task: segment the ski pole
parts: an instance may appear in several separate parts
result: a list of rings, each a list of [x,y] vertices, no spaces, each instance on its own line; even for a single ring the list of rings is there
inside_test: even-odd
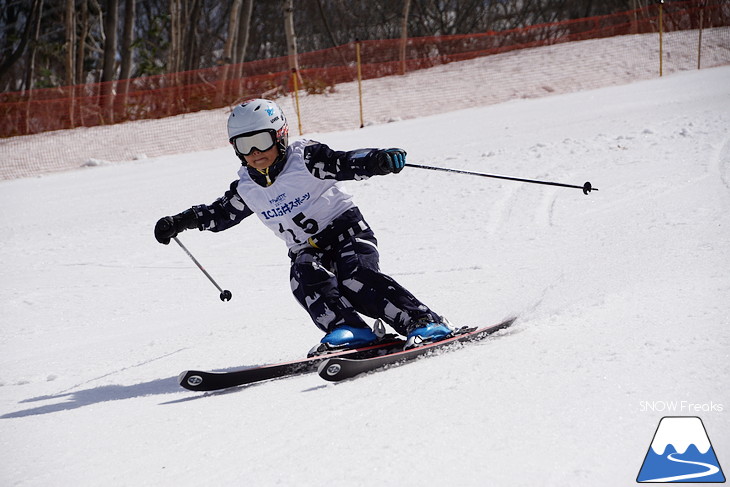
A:
[[[570,188],[582,189],[584,194],[587,194],[592,191],[598,191],[598,189],[593,187],[589,181],[585,182],[582,186],[555,182],[529,179],[481,173],[456,169],[450,168],[446,168],[424,165],[406,163],[405,166],[423,169],[440,171],[477,176],[500,179],[520,182],[556,186]]]
[[[177,237],[173,237],[173,239],[184,251],[196,265],[215,286],[220,292],[220,299],[223,301],[229,301],[232,297],[232,293],[228,290],[223,290],[207,271],[203,267],[184,245],[181,242]]]

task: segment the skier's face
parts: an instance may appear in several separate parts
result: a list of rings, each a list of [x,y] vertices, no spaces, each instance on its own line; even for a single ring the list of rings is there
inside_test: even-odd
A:
[[[278,147],[275,145],[263,152],[255,149],[248,155],[244,156],[247,164],[248,165],[258,170],[263,170],[271,166],[276,160],[278,156]]]

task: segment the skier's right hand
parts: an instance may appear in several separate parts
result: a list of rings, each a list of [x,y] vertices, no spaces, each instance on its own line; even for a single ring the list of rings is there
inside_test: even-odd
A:
[[[157,222],[155,226],[154,233],[156,240],[160,243],[166,245],[170,243],[170,239],[177,236],[178,233],[175,227],[173,218],[171,216],[167,216],[162,218]]]
[[[187,229],[198,228],[197,218],[193,210],[189,209],[179,214],[172,216],[167,216],[160,219],[155,225],[154,234],[157,241],[162,244],[166,245],[170,243],[170,239],[175,237],[181,232]]]

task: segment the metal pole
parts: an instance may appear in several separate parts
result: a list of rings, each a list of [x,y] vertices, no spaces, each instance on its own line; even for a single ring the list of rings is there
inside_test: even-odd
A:
[[[698,50],[698,54],[697,69],[699,70],[701,66],[701,55],[702,35],[704,19],[705,2],[701,2],[700,7],[700,22],[699,27]]]
[[[223,301],[229,301],[232,297],[232,293],[228,290],[223,290],[207,271],[203,267],[184,245],[181,242],[177,237],[173,237],[173,239],[183,250],[188,256],[204,274],[214,285],[220,292],[220,299]]]
[[[362,88],[362,83],[361,60],[361,48],[360,43],[358,40],[356,43],[356,50],[357,72],[358,88],[359,104],[360,128],[364,127],[363,109]]]
[[[294,91],[297,116],[298,123],[299,135],[303,135],[301,118],[299,98],[299,93],[298,76],[299,74],[296,68],[292,68],[292,74]]]
[[[462,170],[415,164],[406,163],[405,166],[423,169],[441,171],[476,176],[492,178],[506,180],[529,183],[554,186],[579,189],[583,190],[583,193],[587,195],[590,191],[598,191],[598,189],[593,187],[590,182],[585,182],[582,186],[555,182],[521,178],[506,176],[488,174]]]
[[[663,8],[664,0],[659,0],[659,61],[659,74],[661,78],[663,75]]]

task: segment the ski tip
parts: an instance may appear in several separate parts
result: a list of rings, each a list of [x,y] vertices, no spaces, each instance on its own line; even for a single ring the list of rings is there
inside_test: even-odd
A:
[[[503,323],[505,327],[507,327],[511,326],[518,320],[519,316],[515,315],[514,315],[504,319],[502,323]]]
[[[510,328],[518,321],[518,316],[515,315],[504,319],[503,321],[496,325],[492,326],[492,333],[496,332],[500,332],[508,328]]]

